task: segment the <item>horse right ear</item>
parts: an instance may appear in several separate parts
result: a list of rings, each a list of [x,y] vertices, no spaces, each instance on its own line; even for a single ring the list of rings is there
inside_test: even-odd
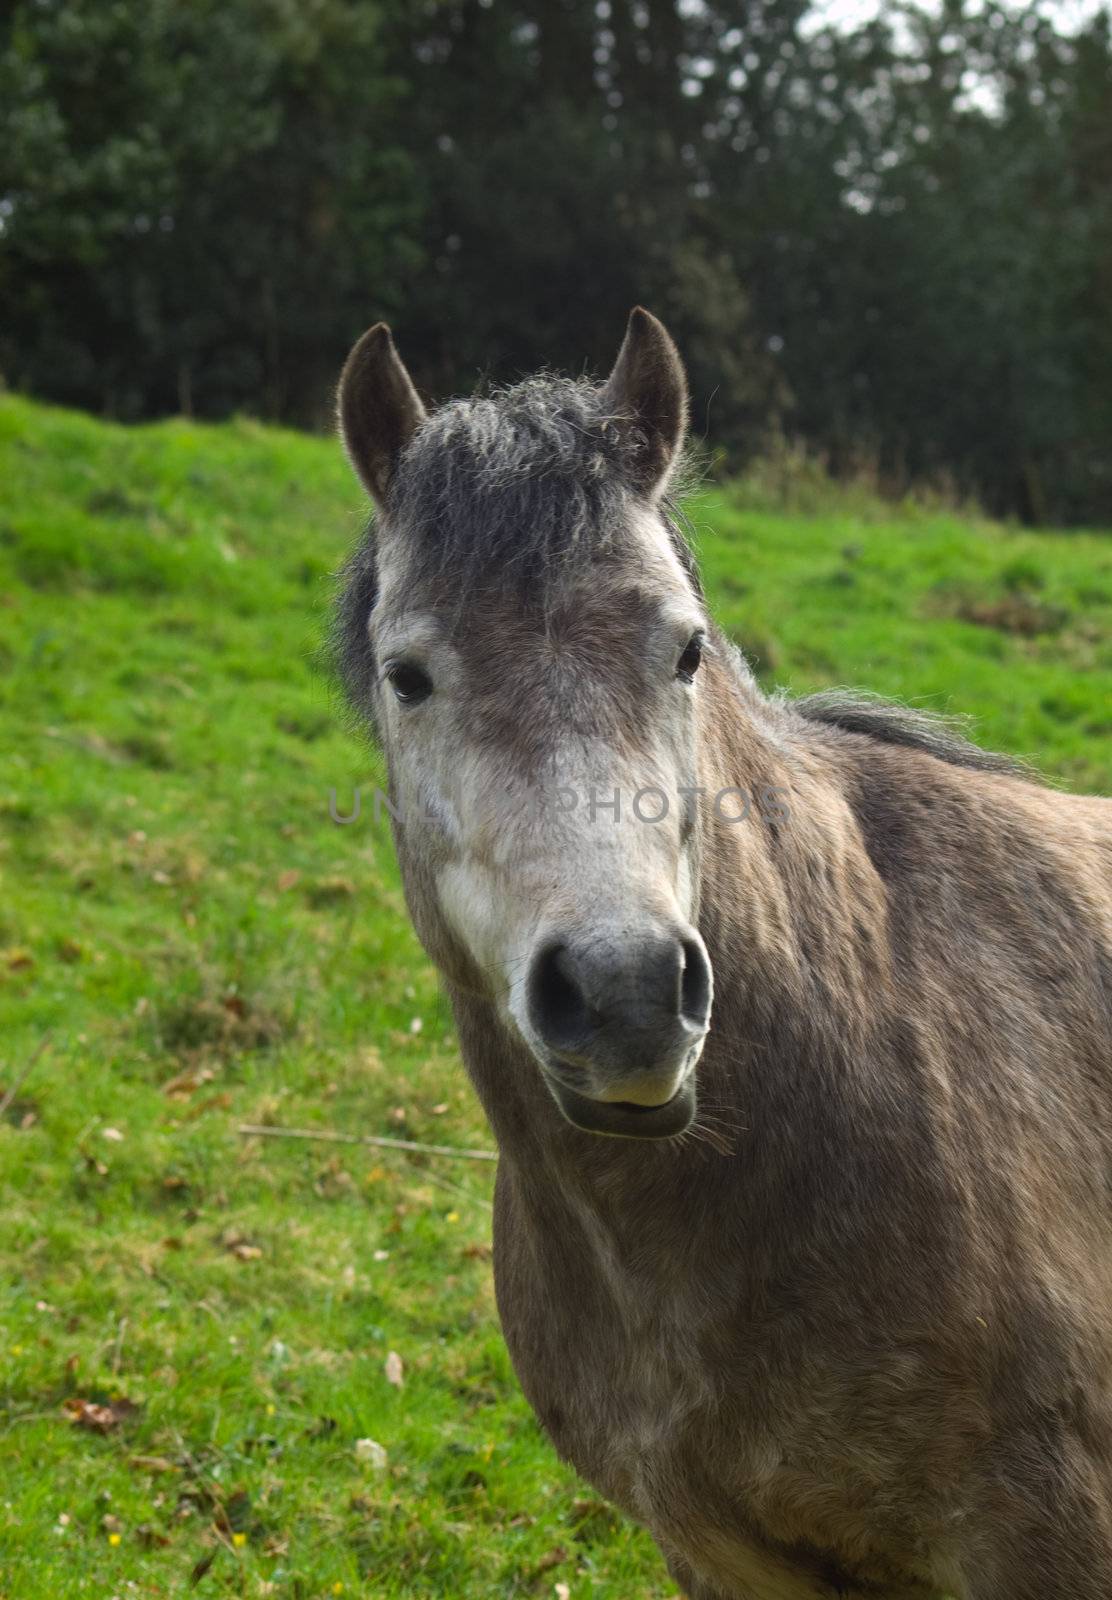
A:
[[[351,464],[372,498],[381,506],[386,499],[398,457],[426,416],[425,409],[394,345],[388,326],[380,322],[369,329],[355,345],[343,368],[338,389],[338,412],[342,437]]]
[[[603,402],[634,421],[639,435],[639,449],[630,466],[637,487],[652,500],[664,492],[681,453],[687,424],[688,394],[684,369],[676,348],[664,325],[642,307],[635,307],[630,315],[625,337],[613,369],[602,392]]]

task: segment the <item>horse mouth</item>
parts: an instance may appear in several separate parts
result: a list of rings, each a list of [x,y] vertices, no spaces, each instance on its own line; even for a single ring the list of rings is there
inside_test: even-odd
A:
[[[662,1104],[649,1106],[620,1101],[600,1101],[581,1094],[546,1073],[546,1082],[560,1110],[568,1122],[585,1132],[613,1137],[648,1140],[673,1138],[685,1132],[692,1124],[696,1111],[695,1074],[691,1071],[674,1095]]]

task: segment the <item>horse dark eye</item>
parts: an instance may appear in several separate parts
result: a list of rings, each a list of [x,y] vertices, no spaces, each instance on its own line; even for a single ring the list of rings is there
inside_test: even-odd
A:
[[[387,666],[386,675],[398,701],[406,706],[416,704],[427,698],[432,692],[432,683],[427,673],[421,668],[411,663],[401,661],[391,663]]]
[[[676,671],[679,678],[688,683],[692,682],[702,660],[703,642],[702,635],[696,634],[691,639],[680,656]]]

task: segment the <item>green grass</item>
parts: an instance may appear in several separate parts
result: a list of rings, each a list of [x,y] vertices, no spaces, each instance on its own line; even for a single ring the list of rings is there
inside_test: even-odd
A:
[[[490,1283],[487,1167],[403,1157],[362,1147],[240,1138],[238,1123],[274,1121],[469,1144],[488,1143],[432,973],[409,928],[384,824],[333,825],[327,798],[379,780],[375,759],[343,732],[321,649],[333,569],[359,528],[363,505],[334,444],[238,422],[217,428],[174,423],[127,430],[9,398],[0,402],[0,1082],[10,1087],[47,1032],[50,1039],[0,1123],[0,1597],[155,1595],[203,1595],[531,1596],[664,1597],[674,1592],[648,1539],[611,1514],[553,1458],[517,1390],[497,1328]],[[1112,787],[1112,542],[1100,535],[1024,533],[934,513],[832,505],[826,514],[777,514],[726,488],[697,498],[690,510],[716,610],[773,683],[802,688],[847,681],[977,717],[982,740],[1029,755],[1076,787]],[[117,1407],[103,1435],[73,1420],[81,1402]],[[401,1388],[385,1374],[390,1351],[404,1364]]]

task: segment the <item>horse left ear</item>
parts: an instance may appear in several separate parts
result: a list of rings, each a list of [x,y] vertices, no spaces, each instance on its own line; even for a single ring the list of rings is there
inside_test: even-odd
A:
[[[379,322],[366,332],[351,351],[341,375],[338,393],[339,420],[347,455],[368,492],[380,506],[385,502],[397,458],[427,415],[409,375],[396,350],[387,324]]]
[[[631,458],[631,468],[637,487],[652,500],[663,493],[680,454],[687,427],[688,399],[686,376],[676,346],[662,323],[640,306],[631,311],[623,344],[603,391],[604,402],[617,413],[632,419],[640,435]]]

